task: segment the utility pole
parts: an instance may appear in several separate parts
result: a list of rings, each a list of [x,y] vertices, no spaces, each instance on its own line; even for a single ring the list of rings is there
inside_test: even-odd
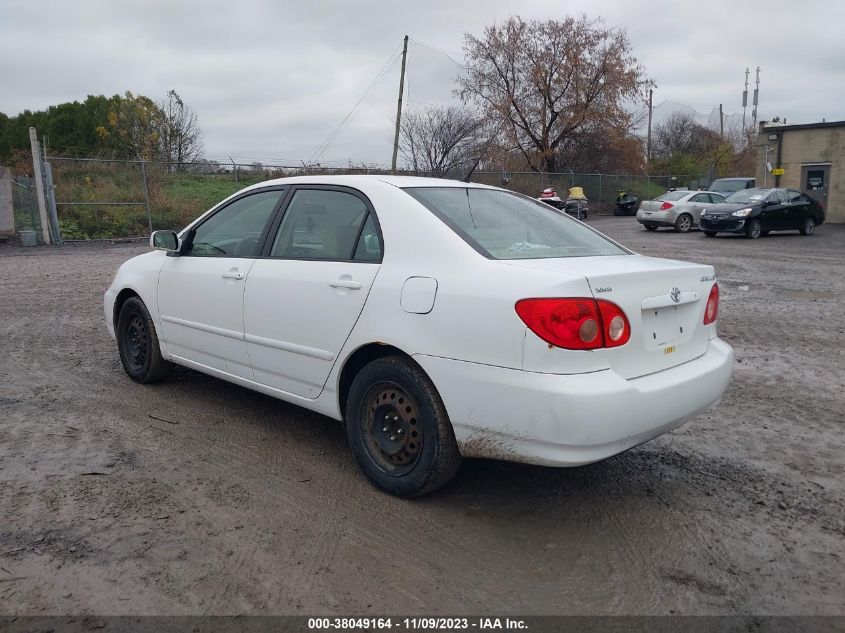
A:
[[[647,163],[651,164],[650,163],[651,158],[652,136],[652,115],[653,89],[649,89],[649,98],[648,121],[647,144]]]
[[[409,37],[405,34],[403,46],[401,69],[396,121],[395,133],[391,169],[392,173],[396,174],[400,130],[402,106],[406,64],[408,41]]]
[[[752,128],[756,129],[757,119],[758,98],[759,94],[760,74],[761,68],[758,66],[756,69],[756,78],[755,87],[753,95],[752,122]]]
[[[723,108],[723,104],[720,103],[719,106],[720,128],[720,139],[724,141],[724,129]]]
[[[743,133],[746,129],[746,111],[747,107],[748,87],[748,83],[749,69],[747,66],[745,73],[745,80],[744,89],[742,95],[743,119]]]

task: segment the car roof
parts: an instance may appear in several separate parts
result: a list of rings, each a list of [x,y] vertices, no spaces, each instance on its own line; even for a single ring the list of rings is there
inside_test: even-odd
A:
[[[315,175],[285,177],[256,183],[249,188],[287,184],[331,184],[353,186],[376,182],[382,182],[399,188],[420,187],[439,187],[500,189],[479,183],[469,183],[457,180],[415,176],[378,174],[326,175],[315,174]]]

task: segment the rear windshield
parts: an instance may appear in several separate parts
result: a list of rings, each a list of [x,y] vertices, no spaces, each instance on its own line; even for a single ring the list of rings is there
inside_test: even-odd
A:
[[[593,230],[550,206],[509,192],[475,188],[437,187],[403,189],[426,207],[451,228],[471,246],[487,258],[502,260],[552,258],[629,254],[628,252]]]
[[[670,191],[656,198],[656,200],[661,201],[678,201],[685,197],[691,193],[690,191],[679,191]]]
[[[739,179],[741,180],[717,180],[713,182],[710,188],[710,191],[714,191],[725,194],[730,194],[745,189],[749,186],[750,182],[751,181]]]

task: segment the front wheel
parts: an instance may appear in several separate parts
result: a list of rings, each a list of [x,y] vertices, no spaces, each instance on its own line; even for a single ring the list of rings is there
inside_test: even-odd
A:
[[[436,490],[451,481],[460,466],[461,457],[444,404],[431,381],[416,363],[401,356],[390,356],[378,359],[365,366],[354,379],[347,402],[346,425],[348,443],[360,467],[373,484],[391,494],[401,497],[414,497]]]
[[[804,222],[801,228],[799,229],[801,234],[806,236],[814,234],[815,222],[813,218],[809,217],[805,218]]]
[[[692,226],[692,219],[690,215],[686,214],[681,214],[676,220],[674,228],[676,232],[684,233],[689,232]]]
[[[163,359],[153,321],[143,301],[138,297],[129,297],[121,307],[116,326],[116,334],[121,361],[125,371],[132,380],[144,384],[158,382],[167,378],[172,369],[172,364]]]
[[[745,234],[747,238],[752,239],[756,239],[760,237],[762,233],[761,223],[759,219],[752,219],[746,226]]]

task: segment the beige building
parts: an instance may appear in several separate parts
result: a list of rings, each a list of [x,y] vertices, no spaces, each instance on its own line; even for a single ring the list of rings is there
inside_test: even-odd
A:
[[[845,223],[845,121],[792,125],[787,125],[762,121],[760,125],[757,144],[758,153],[756,182],[758,187],[777,186],[800,190],[813,198],[825,208],[827,223]],[[768,172],[767,163],[771,164],[774,173]],[[783,169],[783,174],[778,176],[778,169]]]

